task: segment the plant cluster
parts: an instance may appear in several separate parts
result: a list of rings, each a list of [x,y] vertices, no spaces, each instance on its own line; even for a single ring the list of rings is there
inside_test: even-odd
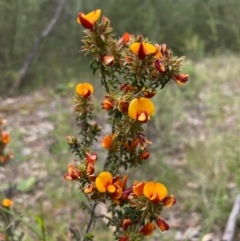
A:
[[[6,130],[5,132],[4,128],[3,128],[7,121],[0,116],[0,166],[4,166],[13,156],[10,152],[6,152],[7,145],[9,144],[10,140],[10,135]]]
[[[93,151],[93,143],[98,141],[101,129],[99,125],[93,121],[93,114],[94,108],[93,99],[94,87],[89,83],[79,83],[76,87],[76,91],[74,99],[74,108],[77,116],[76,121],[80,130],[78,138],[68,135],[67,140],[71,149],[79,159],[68,166],[68,173],[64,176],[66,180],[78,182],[80,188],[94,205],[84,204],[85,209],[89,210],[90,218],[83,240],[92,240],[93,236],[89,233],[97,216],[94,212],[98,203],[105,203],[109,216],[104,215],[100,217],[108,219],[108,225],[115,227],[114,236],[118,241],[139,241],[152,234],[156,227],[163,231],[167,230],[169,226],[162,214],[164,207],[170,207],[176,203],[176,199],[173,195],[169,195],[167,189],[164,184],[152,180],[148,181],[135,181],[129,184],[128,177],[124,172],[129,169],[140,165],[150,157],[149,145],[151,144],[144,132],[144,126],[154,114],[155,108],[154,104],[151,100],[159,89],[163,89],[170,80],[174,80],[179,86],[187,82],[188,75],[180,72],[184,57],[176,58],[166,44],[153,44],[141,35],[135,36],[126,32],[117,40],[112,32],[109,19],[103,16],[100,22],[101,9],[85,14],[80,12],[76,21],[85,28],[84,32],[82,52],[93,55],[90,65],[94,75],[99,70],[101,83],[105,93],[101,104],[103,109],[108,115],[108,123],[111,127],[111,132],[102,138],[101,144],[108,152],[106,159],[102,163],[103,167],[101,173],[95,173],[95,165],[99,155]]]
[[[0,207],[0,240],[4,240],[9,238],[13,236],[12,222],[11,215],[8,213],[11,211],[9,211],[14,202],[10,199],[5,197],[5,196],[0,193],[0,198],[1,202]],[[6,131],[4,129],[4,125],[8,122],[0,116],[0,167],[6,165],[13,157],[12,153],[8,152],[6,152],[7,145],[9,144],[10,140],[10,134]],[[5,233],[6,235],[2,234]]]

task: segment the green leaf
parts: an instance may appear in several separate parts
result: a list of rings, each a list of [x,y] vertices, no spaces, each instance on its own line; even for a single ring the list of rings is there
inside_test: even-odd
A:
[[[35,217],[35,218],[37,222],[39,227],[42,229],[43,225],[44,225],[43,222],[42,218],[38,216]]]

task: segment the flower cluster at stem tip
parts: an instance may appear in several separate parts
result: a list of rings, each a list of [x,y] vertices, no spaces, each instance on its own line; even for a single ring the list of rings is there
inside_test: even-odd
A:
[[[169,227],[162,213],[164,208],[170,207],[176,203],[174,195],[169,195],[166,187],[163,183],[152,181],[138,181],[128,184],[128,175],[122,175],[123,170],[138,166],[148,159],[150,155],[149,146],[152,142],[148,140],[144,132],[144,125],[155,115],[155,106],[152,100],[158,90],[163,88],[172,80],[181,86],[188,81],[188,75],[180,71],[185,57],[177,58],[166,44],[153,44],[141,35],[135,36],[126,32],[119,39],[115,39],[110,24],[110,20],[103,15],[100,21],[101,10],[99,9],[86,14],[80,11],[76,20],[84,29],[85,35],[82,40],[83,45],[81,51],[91,55],[90,67],[94,75],[98,70],[101,84],[105,92],[101,105],[102,110],[108,114],[107,122],[111,127],[111,132],[102,137],[101,145],[108,153],[106,159],[102,161],[103,167],[101,171],[95,172],[98,155],[92,150],[94,142],[98,142],[101,129],[97,122],[93,121],[94,104],[93,100],[94,86],[89,83],[79,83],[75,88],[74,106],[77,124],[80,130],[79,137],[67,136],[67,141],[71,149],[77,156],[78,160],[68,166],[68,172],[64,177],[67,181],[78,181],[80,189],[93,201],[105,203],[111,213],[110,224],[116,228],[114,234],[119,241],[134,241],[143,240],[145,236],[151,235],[157,226],[162,231],[168,230]]]

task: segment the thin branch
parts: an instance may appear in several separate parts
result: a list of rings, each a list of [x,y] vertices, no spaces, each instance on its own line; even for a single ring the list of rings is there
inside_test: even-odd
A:
[[[232,241],[234,237],[236,225],[237,218],[239,217],[240,213],[240,195],[238,195],[235,200],[232,210],[229,216],[227,224],[222,238],[222,241]]]
[[[96,218],[102,218],[100,219],[104,218],[108,220],[109,221],[111,221],[111,218],[103,214],[94,216]]]
[[[67,0],[60,0],[55,12],[55,13],[50,21],[45,28],[38,37],[36,41],[32,47],[25,60],[19,72],[18,78],[14,84],[9,94],[12,95],[13,95],[20,85],[28,70],[30,65],[32,62],[37,52],[40,45],[44,38],[46,38],[53,29],[64,7],[67,2]]]
[[[94,219],[95,214],[95,210],[98,204],[96,201],[95,201],[91,209],[91,212],[87,228],[85,234],[87,234],[90,230],[92,226]],[[83,241],[86,241],[86,237],[85,236]]]

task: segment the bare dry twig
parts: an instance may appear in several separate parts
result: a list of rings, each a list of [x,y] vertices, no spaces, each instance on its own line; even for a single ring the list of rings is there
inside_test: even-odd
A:
[[[234,237],[236,225],[236,221],[240,213],[240,195],[238,195],[235,200],[233,207],[229,216],[227,224],[222,238],[222,241],[232,241]]]

